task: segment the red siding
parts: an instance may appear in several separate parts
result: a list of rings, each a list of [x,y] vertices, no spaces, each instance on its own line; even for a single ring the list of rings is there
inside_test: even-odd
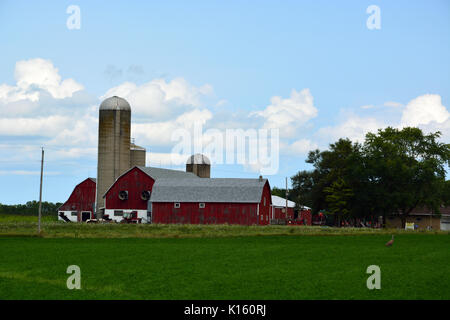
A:
[[[150,177],[141,170],[136,167],[117,179],[111,188],[107,191],[105,199],[105,209],[120,209],[125,210],[130,209],[143,210],[147,210],[147,201],[141,199],[141,195],[142,191],[151,191],[155,180]],[[120,200],[118,196],[119,192],[124,190],[128,191],[128,200]]]
[[[268,182],[266,182],[265,186],[264,186],[261,198],[261,201],[259,205],[259,215],[260,219],[259,224],[263,225],[267,225],[270,224],[271,216],[271,194],[270,187]]]
[[[300,219],[302,219],[304,220],[306,225],[312,225],[312,215],[311,210],[303,210],[301,211],[300,212]]]
[[[78,211],[79,213],[82,211],[91,211],[91,217],[92,219],[94,214],[93,210],[95,202],[96,184],[94,181],[88,178],[76,186],[69,198],[59,209],[59,211]]]
[[[171,223],[192,224],[234,224],[251,225],[257,223],[257,204],[210,203],[205,203],[205,208],[199,208],[199,203],[181,203],[179,208],[174,208],[174,202],[152,203],[152,219],[153,223],[162,223],[167,224]]]
[[[270,224],[271,193],[269,183],[264,186],[259,207],[259,222],[257,217],[258,209],[258,204],[254,203],[205,203],[205,208],[199,208],[199,203],[180,203],[180,208],[174,208],[174,202],[152,203],[152,219],[153,223],[162,223],[167,224],[171,223],[192,224],[238,224],[243,225],[264,224]]]
[[[283,212],[285,208],[281,207],[274,207],[274,213],[275,219],[286,219],[286,215],[285,212]],[[288,219],[293,219],[294,217],[294,208],[288,207]]]

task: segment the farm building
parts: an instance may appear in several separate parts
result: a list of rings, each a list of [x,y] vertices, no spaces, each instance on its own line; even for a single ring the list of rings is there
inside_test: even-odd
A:
[[[287,218],[294,219],[294,214],[295,202],[288,200],[287,205],[287,216],[286,213],[286,199],[275,195],[272,195],[272,219],[285,219]]]
[[[281,220],[284,224],[285,219],[292,220],[296,220],[297,222],[301,222],[301,224],[310,225],[312,224],[312,219],[311,208],[304,206],[302,206],[300,210],[296,210],[295,206],[296,206],[295,202],[288,200],[287,205],[287,217],[286,214],[286,199],[272,194],[272,212],[271,219],[274,220],[273,223],[277,223]]]
[[[103,196],[105,203],[105,215],[116,221],[122,220],[123,214],[136,211],[138,218],[141,218],[143,222],[151,222],[151,217],[149,213],[148,206],[154,184],[157,179],[166,178],[179,179],[184,178],[199,179],[193,173],[167,169],[148,167],[135,166],[122,174],[109,188]]]
[[[211,162],[205,155],[195,154],[187,158],[186,171],[172,170],[145,166],[146,149],[135,145],[130,136],[131,118],[131,106],[125,99],[115,96],[103,100],[99,109],[98,157],[97,176],[98,180],[87,179],[77,186],[67,201],[59,210],[60,219],[67,221],[81,222],[91,219],[104,217],[119,222],[131,216],[134,222],[153,223],[195,223],[199,224],[222,223],[250,225],[255,224],[269,224],[273,214],[270,186],[267,179],[210,178],[211,172]]]
[[[121,175],[105,194],[105,215],[116,221],[121,221],[124,213],[136,212],[139,219],[145,223],[186,223],[205,224],[214,223],[245,224],[268,224],[270,219],[271,207],[270,188],[267,179],[251,179],[201,178],[190,172],[149,167],[134,167]]]
[[[446,230],[450,230],[450,206],[445,207],[440,207],[440,215],[433,213],[431,209],[425,208],[416,208],[411,212],[409,217],[407,217],[406,222],[410,223],[414,223],[416,229],[421,229]],[[386,222],[386,228],[402,228],[402,223],[400,217],[397,215],[392,215],[387,217]]]
[[[217,224],[266,225],[270,223],[271,203],[270,187],[267,179],[261,178],[257,179],[212,178],[194,179],[163,179],[157,180],[153,188],[150,204],[154,223],[176,223],[199,224]]]
[[[94,218],[95,208],[96,183],[96,179],[92,178],[88,178],[77,185],[66,202],[58,209],[58,219],[66,221],[68,220],[74,222],[82,222],[88,219]]]

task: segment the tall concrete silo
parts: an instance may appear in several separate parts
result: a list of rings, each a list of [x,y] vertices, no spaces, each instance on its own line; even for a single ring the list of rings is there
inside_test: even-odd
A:
[[[125,99],[115,96],[103,100],[100,106],[99,115],[98,152],[97,188],[96,199],[96,210],[98,218],[103,215],[104,201],[103,195],[120,175],[130,168],[130,135],[131,113],[131,108],[129,104]]]
[[[195,174],[201,178],[210,178],[210,166],[211,168],[210,160],[205,155],[201,154],[196,154],[189,157],[186,163],[186,172],[190,172]]]

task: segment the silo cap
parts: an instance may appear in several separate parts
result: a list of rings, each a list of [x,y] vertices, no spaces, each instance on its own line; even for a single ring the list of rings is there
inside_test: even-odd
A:
[[[187,161],[186,164],[205,164],[210,165],[210,161],[208,157],[202,154],[198,153],[197,154],[190,156]]]
[[[126,100],[122,98],[117,96],[113,96],[113,97],[108,98],[103,101],[100,106],[100,110],[118,110],[131,111],[131,108],[129,104]]]

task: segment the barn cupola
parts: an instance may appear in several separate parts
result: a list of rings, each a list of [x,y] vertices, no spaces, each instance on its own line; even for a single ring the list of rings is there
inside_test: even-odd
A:
[[[210,160],[205,155],[201,154],[195,154],[191,156],[187,159],[186,166],[186,172],[190,172],[196,175],[201,178],[210,178],[210,171],[211,167]]]

